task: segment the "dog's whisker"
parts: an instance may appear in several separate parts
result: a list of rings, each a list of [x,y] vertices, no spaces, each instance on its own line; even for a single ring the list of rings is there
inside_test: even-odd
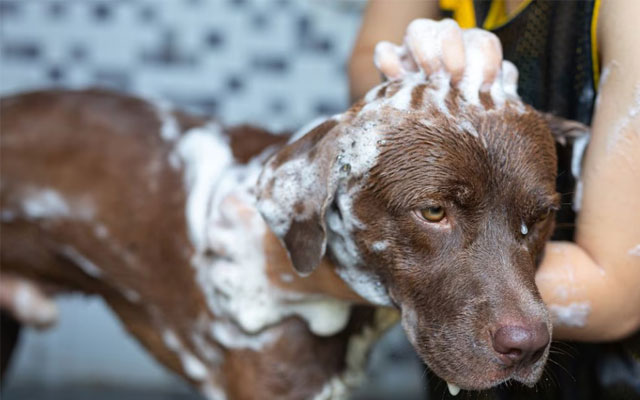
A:
[[[572,345],[570,343],[559,341],[553,341],[551,344],[551,348],[553,348],[556,350],[560,350],[566,352],[567,356],[569,356],[573,358],[578,354],[578,350]],[[564,348],[560,348],[563,347],[564,345]]]
[[[576,381],[575,377],[571,374],[567,368],[560,363],[552,359],[548,359],[548,361],[552,364],[556,365],[558,367],[568,375],[574,382]]]

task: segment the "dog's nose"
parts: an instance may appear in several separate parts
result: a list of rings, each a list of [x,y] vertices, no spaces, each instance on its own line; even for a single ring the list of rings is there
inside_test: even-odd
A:
[[[519,365],[523,366],[533,364],[541,357],[550,341],[547,324],[543,322],[536,325],[526,326],[505,325],[498,328],[492,336],[492,342],[494,350],[498,353],[499,360],[507,366],[514,366]]]

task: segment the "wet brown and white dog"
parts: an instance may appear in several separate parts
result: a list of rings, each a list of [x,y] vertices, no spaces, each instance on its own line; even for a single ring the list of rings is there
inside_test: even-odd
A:
[[[219,125],[172,110],[163,105],[102,91],[32,93],[2,99],[2,179],[1,304],[22,321],[43,325],[54,321],[57,314],[50,295],[72,291],[101,295],[133,334],[158,360],[201,389],[208,398],[265,399],[341,398],[359,381],[369,345],[396,319],[391,307],[400,309],[403,326],[417,352],[435,373],[450,383],[450,392],[488,388],[512,378],[531,386],[540,378],[549,350],[551,322],[533,281],[536,263],[553,228],[553,214],[557,207],[555,146],[547,118],[521,103],[516,94],[514,72],[507,63],[503,75],[489,91],[460,91],[447,80],[418,74],[380,85],[350,109],[290,138],[247,127],[226,130]]]

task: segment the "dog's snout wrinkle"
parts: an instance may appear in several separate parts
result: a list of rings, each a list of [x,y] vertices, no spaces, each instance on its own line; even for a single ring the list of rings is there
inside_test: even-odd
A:
[[[542,356],[550,341],[550,337],[548,327],[545,322],[529,325],[504,325],[498,328],[492,335],[492,344],[494,349],[498,355],[498,359],[507,367],[518,366],[525,366],[533,364]]]

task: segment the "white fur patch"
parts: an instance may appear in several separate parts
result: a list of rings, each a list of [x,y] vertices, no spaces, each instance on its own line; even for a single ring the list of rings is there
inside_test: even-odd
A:
[[[547,307],[551,315],[554,324],[572,327],[582,327],[586,325],[586,322],[591,309],[589,302],[574,302],[567,305],[560,305],[552,304]]]

